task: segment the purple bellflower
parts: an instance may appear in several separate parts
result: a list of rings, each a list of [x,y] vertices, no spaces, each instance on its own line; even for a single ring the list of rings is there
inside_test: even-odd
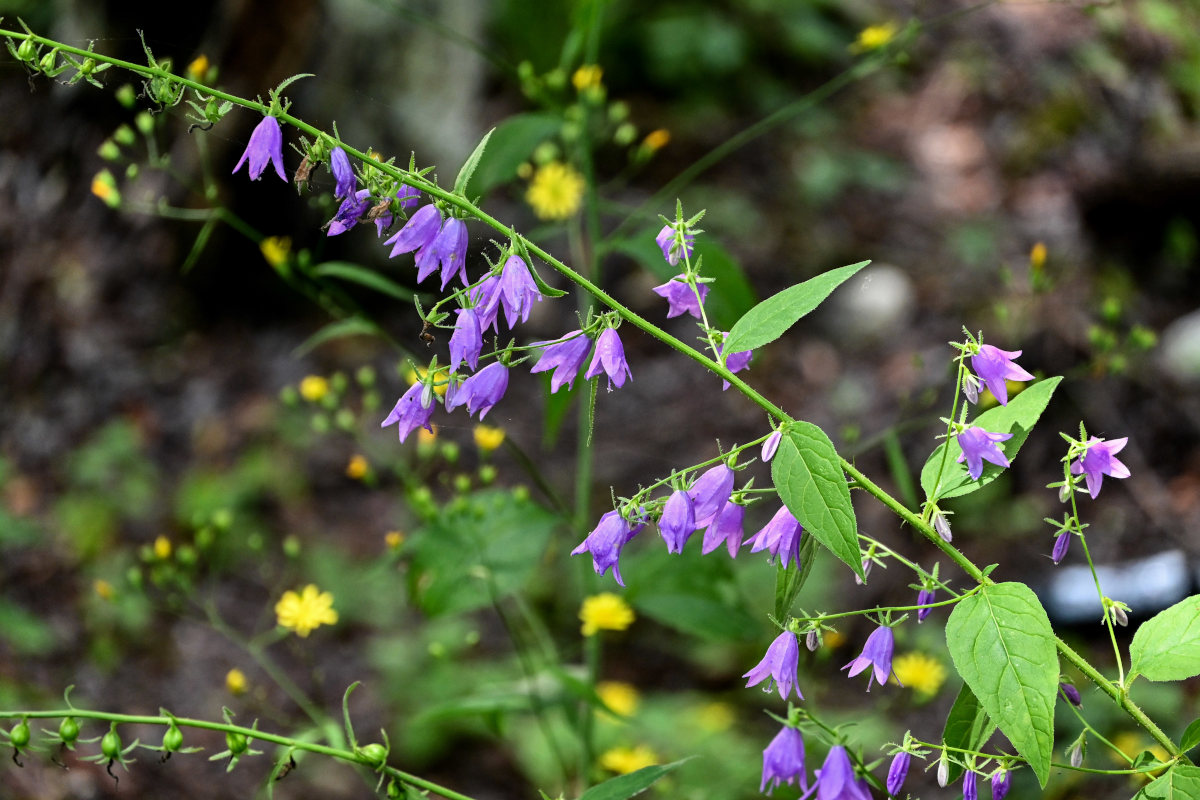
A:
[[[847,677],[853,677],[873,666],[873,670],[869,675],[867,692],[874,681],[884,685],[892,673],[892,659],[894,648],[894,635],[891,627],[881,626],[870,634],[860,655],[841,669],[851,669]]]
[[[399,439],[402,443],[417,428],[424,427],[428,430],[433,430],[429,422],[436,404],[433,391],[418,381],[404,393],[385,420],[381,424],[382,428],[398,422]]]
[[[977,775],[974,771],[968,770],[964,773],[963,784],[963,800],[978,800]]]
[[[253,180],[259,180],[269,161],[281,179],[288,180],[284,172],[282,156],[282,132],[277,119],[272,116],[265,116],[255,128],[244,152],[234,168],[234,174],[248,161],[248,175]]]
[[[1087,487],[1092,500],[1099,495],[1104,474],[1121,479],[1130,477],[1130,471],[1122,462],[1115,458],[1115,454],[1121,451],[1127,445],[1128,437],[1106,441],[1102,438],[1090,437],[1084,456],[1071,465],[1072,474],[1085,474]]]
[[[455,391],[453,397],[447,391],[446,406],[448,411],[465,404],[470,415],[474,415],[478,410],[480,421],[503,396],[508,384],[508,367],[498,361],[490,364],[468,378]]]
[[[891,795],[898,795],[902,787],[908,773],[911,760],[911,754],[905,751],[899,751],[895,756],[890,766],[886,781],[886,786],[887,792]]]
[[[334,236],[343,233],[356,225],[372,205],[370,191],[364,189],[350,195],[342,202],[334,217],[327,225],[327,236]]]
[[[442,280],[441,287],[443,291],[457,273],[464,286],[468,285],[465,262],[468,239],[467,229],[463,220],[453,217],[446,219],[440,231],[431,246],[440,264]]]
[[[611,567],[616,581],[621,587],[625,585],[619,570],[619,559],[622,548],[643,529],[644,524],[632,526],[624,519],[618,511],[614,510],[603,515],[596,528],[570,554],[577,555],[586,552],[591,553],[595,572],[601,576]]]
[[[450,373],[455,373],[461,363],[465,363],[473,370],[477,369],[478,361],[482,347],[482,332],[475,310],[471,308],[459,309],[454,331],[449,341],[450,361],[449,369]]]
[[[782,507],[767,524],[745,543],[754,543],[750,552],[758,552],[765,549],[770,552],[770,563],[774,563],[776,556],[780,558],[782,565],[786,568],[793,558],[799,565],[799,552],[803,528],[786,507]]]
[[[837,745],[830,749],[821,769],[817,771],[817,800],[871,800],[870,793],[860,781],[856,781],[852,764],[843,746]]]
[[[722,463],[709,469],[699,476],[688,491],[695,508],[695,519],[696,527],[706,527],[713,521],[721,507],[730,497],[734,482],[734,471]]]
[[[729,499],[721,507],[713,521],[706,528],[702,544],[702,555],[713,551],[724,541],[731,558],[735,558],[741,546],[744,534],[743,527],[745,508]]]
[[[514,328],[517,321],[527,322],[534,302],[540,302],[543,298],[523,259],[514,254],[507,259],[500,275],[499,300],[504,310],[506,323],[510,330]]]
[[[560,337],[564,341],[535,343],[534,346],[541,346],[545,348],[536,365],[531,370],[531,374],[554,369],[551,379],[551,391],[555,394],[564,383],[570,389],[591,347],[591,340],[577,329]]]
[[[918,592],[917,605],[923,607],[919,609],[917,613],[918,623],[923,622],[929,615],[933,609],[927,605],[934,602],[936,598],[936,594],[933,589],[923,588]]]
[[[803,738],[800,730],[786,725],[774,738],[763,752],[763,770],[760,791],[769,794],[782,783],[790,785],[798,778],[801,791],[808,791],[805,761],[805,751]]]
[[[972,356],[972,366],[980,381],[985,384],[1001,405],[1007,405],[1008,399],[1006,381],[1010,379],[1018,381],[1034,380],[1034,376],[1015,363],[1014,359],[1022,354],[1022,351],[1005,351],[990,345],[982,345],[978,354]]]
[[[672,266],[678,265],[682,256],[681,250],[676,243],[676,234],[673,226],[668,225],[663,227],[655,239],[663,254],[665,260]],[[689,259],[694,249],[694,235],[685,233],[684,242],[687,255]]]
[[[970,427],[957,434],[957,440],[962,451],[956,460],[959,464],[965,460],[968,466],[968,473],[973,480],[979,480],[983,469],[983,461],[986,460],[1001,467],[1009,467],[1010,461],[996,444],[1012,438],[1013,434],[1003,433],[991,433],[977,427]]]
[[[610,392],[614,383],[618,388],[622,387],[627,378],[631,379],[631,373],[625,358],[622,344],[615,328],[606,328],[599,336],[596,342],[591,362],[584,376],[589,379],[597,376],[603,371],[609,379],[608,389]]]
[[[725,360],[725,365],[731,372],[736,373],[741,371],[747,368],[752,360],[753,352],[748,350],[731,353]],[[723,380],[722,391],[727,390],[732,385],[727,381]],[[716,351],[719,357],[723,351],[723,345]]]
[[[499,276],[490,272],[482,281],[469,291],[469,296],[478,316],[482,331],[491,328],[498,333],[498,327],[497,318],[499,313],[500,291],[500,285]]]
[[[396,192],[396,197],[399,202],[399,208],[406,209],[416,206],[419,201],[420,193],[416,188],[406,185],[401,185],[400,189]]]
[[[356,178],[349,159],[344,149],[339,146],[335,146],[330,153],[330,170],[336,181],[334,196],[339,199],[348,197],[354,192],[356,184]]]
[[[776,430],[770,434],[764,442],[761,455],[763,463],[770,462],[777,450],[782,438],[782,430]]]
[[[782,699],[786,700],[793,686],[796,686],[796,695],[801,700],[805,700],[797,684],[797,676],[799,653],[799,646],[796,634],[790,631],[783,631],[768,648],[763,659],[754,668],[742,676],[748,678],[746,688],[756,685],[769,677],[773,679]]]
[[[659,528],[662,538],[666,541],[669,553],[681,553],[686,542],[696,529],[693,503],[689,493],[683,490],[677,490],[670,496],[665,505],[659,521]]]
[[[1009,785],[1011,772],[1006,769],[992,774],[991,782],[992,800],[1004,800],[1009,791]]]
[[[1052,560],[1054,564],[1058,564],[1066,557],[1072,537],[1071,531],[1063,531],[1056,539],[1052,549]]]
[[[698,319],[702,318],[700,306],[706,298],[710,290],[709,285],[701,283],[697,284],[695,293],[682,274],[662,285],[654,287],[652,291],[667,300],[669,304],[667,318],[672,318],[687,313]]]
[[[389,258],[394,257],[400,254],[414,251],[423,248],[434,240],[440,231],[442,220],[441,213],[435,205],[430,204],[425,206],[413,213],[401,230],[388,239],[384,241],[384,245],[393,245]]]

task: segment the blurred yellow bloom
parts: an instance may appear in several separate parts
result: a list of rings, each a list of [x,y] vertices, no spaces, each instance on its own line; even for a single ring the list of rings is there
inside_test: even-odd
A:
[[[186,71],[187,76],[193,80],[200,81],[204,79],[209,69],[210,63],[207,55],[201,54],[188,64]]]
[[[486,453],[493,451],[499,447],[503,442],[506,434],[503,428],[487,425],[482,423],[476,425],[474,429],[474,440],[478,448]]]
[[[599,86],[602,80],[603,70],[601,66],[593,64],[591,65],[582,65],[573,73],[572,82],[577,91],[582,92],[588,89]]]
[[[624,631],[633,623],[635,616],[631,607],[618,595],[611,593],[602,593],[584,598],[578,617],[582,620],[581,632],[585,636],[591,636],[602,630]]]
[[[299,393],[306,400],[310,402],[316,402],[321,400],[328,393],[329,387],[329,382],[323,377],[314,375],[310,375],[303,378],[299,385]]]
[[[431,431],[424,428],[420,428],[417,433],[418,437],[418,448],[426,448],[432,446],[436,441],[438,433],[438,425],[433,425]]]
[[[923,695],[933,695],[941,688],[947,676],[946,668],[940,661],[923,653],[913,652],[896,657],[892,663],[894,679],[904,686]]]
[[[698,724],[702,729],[712,732],[722,732],[732,727],[736,717],[732,706],[724,702],[716,701],[705,704],[697,709],[697,718]]]
[[[896,23],[891,22],[869,26],[860,32],[852,48],[856,52],[865,52],[877,49],[886,45],[894,38],[899,29]]]
[[[165,535],[159,535],[155,540],[153,546],[153,550],[156,557],[161,560],[165,560],[170,557],[172,550],[172,546],[170,541]]]
[[[846,636],[835,630],[827,630],[823,632],[823,645],[835,650],[846,642]]]
[[[1042,242],[1037,242],[1030,251],[1030,260],[1031,268],[1036,271],[1040,270],[1044,267],[1047,257],[1047,246]]]
[[[658,763],[658,757],[654,750],[646,745],[639,745],[633,748],[627,747],[614,747],[601,754],[599,761],[602,767],[618,774],[627,774]]]
[[[582,175],[572,167],[559,161],[553,161],[537,168],[526,194],[526,199],[538,217],[545,220],[561,220],[573,216],[580,208],[585,185]]]
[[[646,135],[643,141],[643,146],[652,151],[657,151],[669,143],[671,137],[668,130],[660,128],[653,131]]]
[[[236,696],[244,694],[247,688],[247,680],[244,674],[240,669],[235,668],[228,671],[225,680],[226,689],[232,694]]]
[[[345,472],[349,478],[357,480],[364,478],[368,474],[369,466],[367,459],[362,454],[355,454],[349,461],[346,467]]]
[[[115,208],[120,205],[121,199],[120,193],[116,187],[116,183],[112,174],[107,170],[102,170],[94,176],[91,186],[91,192],[108,205]]]
[[[405,539],[404,533],[397,530],[388,532],[385,536],[385,543],[389,549],[396,549],[402,545]]]
[[[103,579],[96,579],[93,585],[95,593],[103,600],[110,600],[115,596],[115,591],[111,583]]]
[[[266,261],[273,267],[278,267],[287,261],[291,248],[291,237],[266,237],[260,243],[260,250]]]
[[[625,717],[631,716],[636,710],[640,701],[640,695],[637,689],[629,683],[614,681],[601,681],[596,686],[596,692],[607,707],[618,714]]]
[[[290,590],[284,593],[275,606],[278,624],[283,627],[293,630],[301,637],[307,637],[310,632],[323,624],[335,624],[338,620],[338,614],[333,608],[333,595],[328,592],[320,592],[315,584],[306,585],[300,594]]]

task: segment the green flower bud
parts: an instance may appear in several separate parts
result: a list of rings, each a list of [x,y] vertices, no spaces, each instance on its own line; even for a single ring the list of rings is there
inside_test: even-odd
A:
[[[10,743],[16,749],[20,749],[28,745],[31,737],[31,732],[27,721],[23,719],[13,727],[9,734]]]
[[[226,741],[226,745],[232,756],[240,756],[246,753],[249,747],[249,743],[246,736],[239,732],[227,732],[225,737]]]
[[[17,57],[24,62],[33,62],[37,56],[37,45],[31,39],[27,38],[17,47]]]
[[[116,129],[112,135],[112,139],[122,146],[129,146],[135,143],[135,136],[133,131],[127,124],[122,124]]]
[[[128,180],[132,180],[136,178],[140,172],[139,165],[131,163],[132,164],[127,165],[125,172],[125,176]]]
[[[365,759],[367,763],[373,766],[382,766],[386,761],[388,754],[388,750],[382,744],[376,743],[371,743],[357,748],[358,754]]]
[[[464,493],[470,490],[471,486],[471,477],[463,474],[459,474],[454,477],[453,482],[454,489],[458,492]]]
[[[329,419],[326,415],[317,413],[313,415],[310,421],[310,424],[315,433],[327,433],[330,428],[330,423]]]
[[[480,467],[479,472],[479,479],[481,483],[486,485],[491,483],[497,478],[497,469],[492,465],[488,464]]]
[[[355,426],[356,422],[354,413],[349,409],[344,408],[337,411],[334,419],[337,426],[340,430],[351,431]]]
[[[334,373],[330,378],[330,382],[331,386],[335,392],[340,393],[344,392],[348,385],[348,380],[346,375],[340,371]]]
[[[137,114],[134,121],[136,128],[144,135],[149,135],[153,132],[155,124],[153,115],[146,111],[142,111]]]
[[[121,757],[122,751],[122,742],[120,737],[116,730],[116,722],[110,724],[110,730],[104,734],[101,740],[101,753],[109,760],[117,760]]]
[[[212,523],[218,530],[225,531],[231,527],[233,520],[233,512],[226,508],[222,508],[213,513],[212,518]]]
[[[101,158],[108,161],[114,161],[120,158],[120,150],[118,145],[111,139],[106,139],[100,146],[97,151]]]
[[[125,108],[133,108],[136,102],[137,96],[136,91],[131,84],[124,84],[115,91],[115,96],[118,102]]]
[[[59,737],[64,744],[70,746],[77,740],[80,733],[80,725],[73,717],[66,717],[61,721],[58,732]]]
[[[363,387],[369,387],[374,385],[376,376],[375,371],[371,366],[366,365],[359,368],[356,373],[356,378],[359,384]]]
[[[181,747],[183,743],[183,735],[180,729],[176,725],[172,723],[164,734],[163,738],[162,747],[163,751],[167,754],[178,751]]]

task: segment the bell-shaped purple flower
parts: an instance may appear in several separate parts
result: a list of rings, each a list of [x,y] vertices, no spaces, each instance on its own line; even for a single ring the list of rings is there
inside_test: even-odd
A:
[[[350,195],[342,202],[335,216],[327,225],[327,236],[337,236],[355,226],[371,207],[372,203],[370,191],[365,189]]]
[[[669,553],[681,553],[686,542],[696,529],[695,518],[692,500],[687,491],[677,490],[670,496],[665,505],[659,521],[659,530],[668,548]]]
[[[457,273],[464,286],[468,285],[465,263],[466,252],[468,244],[468,236],[466,226],[463,220],[451,216],[445,222],[431,246],[435,252],[440,265],[442,279],[441,288],[443,291]]]
[[[482,349],[482,331],[475,310],[471,308],[459,309],[454,331],[449,341],[450,361],[449,369],[450,373],[455,373],[461,363],[465,363],[473,370],[477,369],[478,360]]]
[[[602,371],[608,376],[610,392],[614,383],[619,388],[623,385],[627,377],[631,380],[631,372],[625,359],[622,343],[615,329],[607,327],[598,337],[593,354],[592,360],[585,374],[588,379],[595,377]]]
[[[977,775],[974,771],[968,770],[964,773],[963,784],[963,800],[978,800]]]
[[[596,528],[570,554],[577,555],[586,552],[591,553],[595,572],[601,576],[611,567],[618,585],[625,586],[618,563],[622,548],[643,529],[644,524],[631,525],[615,510],[603,515]]]
[[[978,354],[972,356],[972,366],[976,374],[992,393],[1001,405],[1006,405],[1008,399],[1006,381],[1010,379],[1018,381],[1034,380],[1034,376],[1016,364],[1013,359],[1021,355],[1022,351],[1004,351],[991,345],[982,345]]]
[[[476,310],[482,330],[492,329],[498,333],[498,326],[497,319],[500,308],[500,286],[499,277],[494,274],[489,274],[486,278],[469,291],[470,300]]]
[[[1119,438],[1107,441],[1101,438],[1091,437],[1082,458],[1072,463],[1071,468],[1072,474],[1086,474],[1086,484],[1091,498],[1095,499],[1099,494],[1104,474],[1121,479],[1130,477],[1130,471],[1122,462],[1115,458],[1115,454],[1121,451],[1127,443],[1128,437]]]
[[[860,655],[842,668],[850,670],[847,677],[853,677],[873,666],[873,671],[869,676],[867,692],[874,681],[884,684],[892,673],[892,659],[894,648],[894,635],[891,627],[881,626],[870,634]]]
[[[781,698],[786,700],[793,686],[796,686],[796,694],[800,701],[804,699],[797,684],[797,676],[799,653],[799,645],[796,635],[790,631],[783,631],[768,648],[763,659],[754,668],[743,675],[748,679],[746,688],[756,685],[769,677],[774,681]]]
[[[401,230],[388,239],[384,241],[384,245],[394,245],[388,257],[394,257],[400,254],[414,251],[423,248],[434,240],[441,229],[442,219],[441,213],[435,205],[430,204],[419,209],[410,217]]]
[[[1058,564],[1066,557],[1072,537],[1071,531],[1063,531],[1057,536],[1052,549],[1052,560],[1054,564]]]
[[[725,360],[725,365],[731,372],[736,373],[748,368],[753,356],[753,351],[748,350],[731,353]],[[732,385],[727,381],[723,380],[722,391],[727,390]],[[723,352],[723,345],[718,347],[717,353],[719,357]]]
[[[698,283],[695,292],[681,274],[664,284],[653,288],[653,292],[667,300],[669,304],[667,318],[672,318],[687,313],[698,319],[702,318],[700,307],[710,291],[710,287],[703,283]]]
[[[508,384],[508,367],[498,361],[490,364],[468,378],[457,388],[452,398],[447,392],[446,407],[448,411],[465,404],[469,414],[473,416],[478,410],[480,421],[503,396]]]
[[[514,328],[517,321],[524,322],[528,321],[533,303],[542,301],[543,297],[539,291],[523,259],[514,254],[509,256],[505,263],[500,276],[499,298],[504,310],[505,319],[510,330]]]
[[[531,370],[531,374],[554,369],[551,379],[551,391],[555,394],[564,383],[570,389],[591,347],[591,341],[580,329],[561,336],[561,341],[551,343],[541,342],[534,344],[545,348],[536,365]]]
[[[406,209],[416,206],[419,201],[420,191],[413,187],[406,185],[401,185],[395,196],[399,202],[399,208]]]
[[[385,420],[381,424],[382,428],[398,422],[399,439],[402,443],[416,428],[425,427],[428,431],[432,429],[429,421],[436,405],[433,391],[418,381],[404,393]]]
[[[1011,772],[1005,768],[992,774],[991,783],[992,800],[1003,800],[1008,795]]]
[[[253,180],[258,180],[269,162],[273,165],[276,172],[283,181],[288,180],[284,172],[282,156],[282,132],[277,119],[272,116],[265,116],[255,128],[244,152],[234,168],[234,174],[248,161],[248,175]]]
[[[663,227],[656,237],[656,242],[660,248],[666,261],[672,266],[677,266],[683,255],[680,248],[676,242],[676,234],[673,226],[668,225]],[[694,249],[694,235],[685,233],[684,243],[689,259]]]
[[[763,752],[763,767],[760,791],[769,794],[782,783],[790,785],[798,779],[801,791],[808,791],[805,761],[805,751],[803,738],[800,730],[786,725],[774,738]]]
[[[817,771],[817,800],[871,800],[870,794],[860,781],[856,781],[853,767],[843,745],[836,745],[830,749],[821,769]]]
[[[956,460],[959,464],[965,460],[968,466],[968,473],[973,480],[979,480],[983,469],[983,461],[986,460],[1000,467],[1009,467],[1010,461],[996,444],[1012,438],[1013,434],[1007,433],[990,433],[978,427],[969,427],[957,434],[957,440],[962,451]]]
[[[706,526],[711,523],[722,506],[730,497],[735,479],[734,472],[726,464],[722,463],[707,470],[697,478],[688,491],[695,508],[695,520],[697,528]]]
[[[349,159],[344,149],[339,146],[335,146],[330,153],[330,169],[335,179],[335,188],[334,197],[340,199],[348,197],[354,192],[356,184],[356,178]]]
[[[773,563],[778,556],[785,569],[792,559],[799,565],[799,550],[803,528],[784,505],[759,532],[745,542],[753,544],[750,552],[758,552],[765,549],[771,553],[769,561]]]
[[[936,598],[936,594],[934,590],[929,588],[923,588],[918,592],[917,605],[923,607],[918,610],[917,615],[918,623],[922,622],[928,617],[933,608],[927,605],[934,602]]]
[[[743,524],[745,508],[729,499],[721,507],[713,521],[706,528],[702,544],[702,554],[707,554],[717,548],[722,542],[726,543],[727,549],[731,558],[736,557],[743,540]]]
[[[905,751],[900,751],[895,754],[890,766],[886,781],[886,789],[890,795],[898,795],[902,787],[908,773],[911,760],[911,754]]]
[[[777,450],[782,438],[782,430],[774,430],[767,438],[763,444],[761,456],[764,463],[770,462]]]

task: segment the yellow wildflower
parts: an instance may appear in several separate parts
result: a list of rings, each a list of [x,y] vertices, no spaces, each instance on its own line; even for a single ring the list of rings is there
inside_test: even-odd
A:
[[[899,29],[897,24],[893,22],[888,22],[870,26],[861,31],[851,49],[856,52],[866,52],[880,48],[889,43],[895,36]]]
[[[920,652],[913,652],[896,657],[892,663],[895,679],[904,686],[913,690],[922,695],[931,696],[939,690],[947,676],[946,667],[938,660]]]
[[[208,72],[210,64],[208,57],[202,53],[191,61],[186,68],[186,75],[193,80],[198,81],[204,80]]]
[[[368,474],[369,466],[367,459],[362,454],[355,454],[349,461],[346,467],[345,472],[348,477],[352,479],[359,480],[363,478]]]
[[[1040,270],[1044,267],[1047,257],[1047,248],[1045,244],[1039,241],[1032,248],[1030,254],[1030,260],[1031,268],[1036,271]]]
[[[577,91],[581,92],[601,85],[603,70],[601,66],[593,64],[580,66],[573,74],[572,82]]]
[[[108,205],[114,208],[119,206],[121,202],[121,196],[112,173],[106,169],[97,173],[92,180],[91,189],[92,193]]]
[[[483,452],[488,453],[496,449],[503,443],[506,434],[503,428],[481,424],[476,425],[474,429],[474,440],[478,448]]]
[[[338,620],[338,614],[333,608],[333,595],[328,592],[320,592],[315,584],[306,585],[300,594],[290,590],[284,593],[275,606],[278,624],[283,627],[293,630],[301,637],[307,637],[310,632],[323,624],[335,624]]]
[[[93,586],[94,590],[99,597],[104,600],[110,600],[115,596],[115,591],[111,583],[103,579],[95,579]]]
[[[571,166],[558,161],[553,161],[537,168],[526,194],[526,200],[540,219],[551,220],[561,220],[573,216],[580,208],[585,185],[582,175]]]
[[[599,761],[602,767],[618,774],[627,774],[658,763],[658,755],[648,746],[643,744],[632,748],[628,747],[614,747],[601,754]]]
[[[721,732],[729,729],[735,721],[735,712],[729,703],[714,701],[697,708],[697,722],[702,729],[712,732]]]
[[[591,636],[602,630],[624,631],[633,623],[635,616],[631,607],[618,595],[611,593],[602,593],[584,598],[578,617],[582,620],[581,632],[585,636]]]
[[[244,694],[247,688],[247,680],[245,674],[239,669],[235,668],[228,671],[225,680],[225,685],[228,692],[236,696]]]
[[[172,546],[170,541],[165,535],[159,535],[155,540],[153,544],[153,550],[156,557],[161,560],[165,560],[170,557],[172,550]]]
[[[635,687],[628,683],[616,681],[601,681],[596,686],[596,693],[608,708],[619,715],[625,717],[631,716],[636,710],[640,701],[640,696],[638,691]]]
[[[329,383],[324,377],[313,375],[308,375],[299,383],[299,393],[306,400],[310,402],[318,402],[328,393],[329,387]]]
[[[653,152],[660,149],[669,143],[671,136],[667,129],[660,128],[653,131],[646,135],[642,143],[644,147]]]
[[[260,250],[266,261],[273,267],[278,267],[287,261],[291,248],[291,237],[266,237],[260,243]]]
[[[403,532],[396,530],[388,532],[385,536],[385,542],[388,548],[394,550],[400,547],[406,538]]]

